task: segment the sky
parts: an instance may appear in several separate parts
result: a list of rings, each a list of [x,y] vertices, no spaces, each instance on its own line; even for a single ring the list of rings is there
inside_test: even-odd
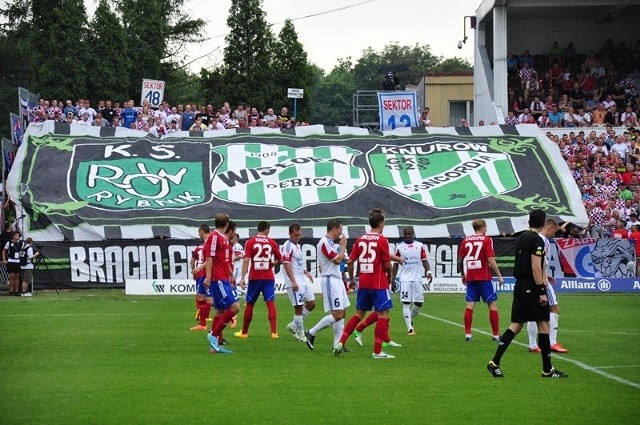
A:
[[[380,52],[386,44],[397,43],[403,46],[429,45],[432,54],[448,58],[456,56],[473,62],[474,31],[468,27],[470,20],[464,20],[464,15],[473,15],[481,0],[325,0],[321,1],[299,0],[262,0],[267,21],[273,25],[272,30],[275,35],[279,32],[286,18],[292,19],[300,41],[303,45],[310,61],[328,72],[338,64],[338,59],[350,57],[354,64],[362,55],[362,51],[369,47]],[[188,49],[188,61],[196,60],[188,66],[196,73],[202,68],[212,68],[221,63],[225,44],[224,37],[228,31],[226,24],[232,0],[185,0],[185,6],[192,10],[191,16],[203,19],[206,23],[205,31],[208,40],[198,45],[191,45]],[[461,50],[456,45],[463,37],[463,25],[467,26],[468,40]],[[84,0],[90,17],[96,6],[96,0]]]

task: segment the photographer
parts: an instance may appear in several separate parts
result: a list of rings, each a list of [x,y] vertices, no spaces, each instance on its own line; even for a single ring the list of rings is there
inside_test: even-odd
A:
[[[383,90],[400,90],[400,88],[399,79],[396,77],[395,72],[388,72],[383,83]]]
[[[18,296],[20,295],[19,289],[20,281],[20,257],[23,246],[23,241],[21,241],[21,233],[18,231],[14,231],[12,235],[12,239],[5,244],[3,251],[3,262],[6,266],[9,277],[9,295]]]
[[[26,297],[32,297],[33,283],[34,261],[40,255],[40,251],[39,247],[35,253],[32,246],[33,240],[29,236],[25,241],[21,254],[20,260],[20,264],[22,272],[22,292],[21,296]]]

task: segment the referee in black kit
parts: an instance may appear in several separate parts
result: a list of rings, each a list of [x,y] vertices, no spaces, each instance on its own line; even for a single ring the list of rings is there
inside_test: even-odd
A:
[[[513,274],[516,280],[513,296],[510,326],[503,334],[493,359],[488,363],[487,368],[492,375],[497,378],[503,378],[504,376],[500,367],[500,360],[513,339],[521,330],[527,321],[536,321],[538,328],[538,346],[541,352],[543,367],[542,378],[564,378],[568,375],[552,367],[549,335],[550,325],[550,309],[548,304],[545,273],[545,247],[539,232],[545,224],[546,214],[543,210],[537,209],[530,212],[529,217],[529,229],[519,236],[516,245],[515,262]]]

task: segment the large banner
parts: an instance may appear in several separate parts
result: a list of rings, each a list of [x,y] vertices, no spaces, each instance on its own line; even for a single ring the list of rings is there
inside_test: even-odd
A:
[[[394,92],[378,92],[380,127],[381,131],[394,130],[397,128],[416,127],[420,125],[418,117],[418,107],[416,97],[416,92],[412,91],[396,91]]]
[[[194,289],[189,263],[193,250],[200,243],[197,239],[187,240],[156,239],[154,240],[84,242],[53,242],[37,245],[46,260],[37,264],[35,278],[37,288],[72,288],[125,287],[125,282],[128,293],[165,295],[170,294],[189,293]],[[448,292],[465,292],[456,266],[460,239],[446,238],[432,238],[423,240],[434,279],[430,284],[423,275],[423,287],[425,292],[437,293]],[[573,277],[551,271],[557,281],[556,290],[573,292],[625,292],[639,290],[637,279],[632,276],[621,278],[609,275],[596,277],[584,276]],[[511,276],[513,269],[516,238],[493,238],[496,260],[503,276]],[[318,282],[317,248],[318,239],[305,237],[300,242],[305,265]],[[605,250],[604,255],[596,253],[595,257],[609,264],[615,263],[618,255],[614,250]],[[276,267],[276,286],[279,292],[284,292],[284,278],[282,268]],[[513,278],[509,278],[501,291],[513,290]],[[391,250],[395,250],[395,244],[401,239],[391,239]],[[558,263],[552,258],[551,267]],[[286,241],[281,239],[277,241],[281,245]],[[610,239],[601,239],[607,242],[616,242]],[[552,248],[552,256],[556,255]]]
[[[553,256],[550,262],[554,275],[561,277],[571,277],[576,276],[590,278],[627,278],[635,276],[635,266],[636,260],[635,256],[634,241],[626,239],[558,239],[552,241],[551,248]]]
[[[584,226],[588,222],[578,189],[557,148],[534,126],[480,128],[475,136],[470,129],[406,129],[381,134],[348,127],[308,126],[287,130],[255,129],[212,131],[190,134],[185,132],[158,139],[140,131],[47,123],[30,125],[7,182],[11,198],[28,216],[24,230],[36,240],[89,240],[138,239],[158,237],[184,239],[196,237],[195,229],[202,223],[211,223],[216,212],[225,212],[238,222],[241,237],[247,237],[260,219],[270,221],[274,238],[286,238],[288,225],[296,221],[314,237],[323,236],[329,218],[342,218],[347,235],[353,239],[365,232],[370,208],[381,207],[387,214],[386,232],[391,237],[399,236],[404,225],[414,225],[418,238],[461,236],[473,233],[470,222],[478,217],[486,220],[491,235],[508,234],[527,228],[528,212],[535,208],[544,208],[550,217]]]

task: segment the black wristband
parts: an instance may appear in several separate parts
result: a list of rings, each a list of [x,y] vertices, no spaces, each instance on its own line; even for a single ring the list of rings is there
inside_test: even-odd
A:
[[[546,296],[547,294],[547,290],[546,285],[542,284],[543,285],[536,285],[536,288],[539,296]]]

